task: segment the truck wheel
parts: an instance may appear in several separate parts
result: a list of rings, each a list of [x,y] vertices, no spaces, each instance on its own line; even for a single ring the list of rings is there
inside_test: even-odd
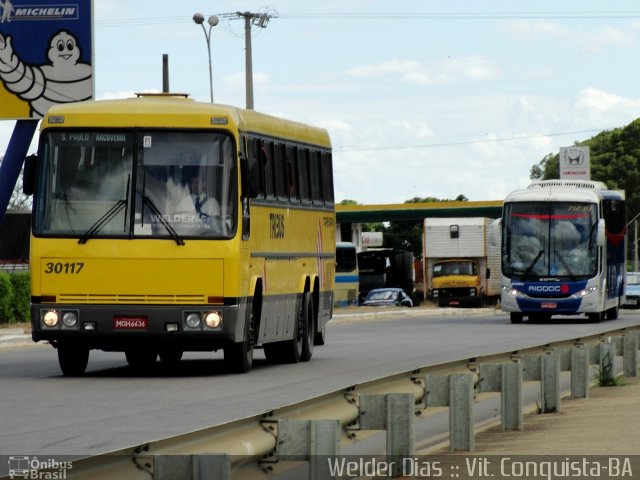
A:
[[[62,372],[65,376],[71,376],[75,377],[84,375],[88,363],[89,353],[89,349],[87,348],[66,345],[62,345],[57,348],[59,364]]]
[[[524,317],[523,313],[519,312],[511,312],[510,315],[510,320],[512,324],[521,324],[523,321],[523,317]]]

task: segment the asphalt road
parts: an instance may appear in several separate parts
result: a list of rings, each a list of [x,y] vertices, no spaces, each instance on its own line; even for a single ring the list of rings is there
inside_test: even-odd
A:
[[[123,354],[92,351],[86,378],[66,378],[61,376],[55,350],[47,346],[0,349],[0,455],[88,455],[107,452],[257,414],[355,384],[418,367],[513,350],[563,339],[573,339],[631,325],[640,325],[640,313],[624,312],[619,320],[595,324],[569,319],[551,323],[527,323],[513,326],[504,314],[458,312],[454,315],[436,315],[415,309],[409,316],[405,311],[375,319],[366,316],[338,317],[327,327],[327,345],[315,348],[312,362],[295,365],[270,365],[265,362],[261,352],[256,353],[255,369],[244,375],[231,375],[225,371],[221,353],[187,354],[176,372],[168,374],[159,368],[137,377],[127,366]]]

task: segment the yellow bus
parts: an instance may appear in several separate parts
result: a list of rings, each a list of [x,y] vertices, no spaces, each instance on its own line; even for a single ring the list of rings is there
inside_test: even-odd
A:
[[[335,216],[330,138],[325,130],[239,108],[193,101],[185,94],[140,94],[135,99],[84,102],[51,108],[42,122],[38,154],[26,160],[25,190],[34,194],[31,248],[33,341],[48,341],[57,349],[60,368],[65,375],[84,375],[90,350],[123,351],[131,368],[149,367],[159,359],[169,365],[179,361],[185,351],[223,351],[226,364],[235,372],[246,372],[252,368],[254,348],[262,347],[268,361],[294,363],[311,359],[314,344],[324,344],[326,323],[331,319],[335,263]]]

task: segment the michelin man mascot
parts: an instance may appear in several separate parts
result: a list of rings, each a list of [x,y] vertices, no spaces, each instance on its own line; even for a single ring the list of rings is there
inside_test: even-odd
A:
[[[29,103],[32,117],[43,117],[51,105],[88,100],[92,97],[92,69],[89,64],[79,63],[81,53],[76,38],[67,31],[61,30],[52,37],[48,51],[49,64],[38,66],[25,64],[16,54],[13,49],[10,36],[3,36],[0,32],[0,79],[7,90]]]

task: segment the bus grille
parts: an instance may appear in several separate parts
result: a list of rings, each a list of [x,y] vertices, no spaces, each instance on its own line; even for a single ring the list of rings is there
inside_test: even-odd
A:
[[[56,296],[59,303],[105,304],[201,304],[206,303],[206,296],[200,295],[157,295],[135,294],[60,294]]]

